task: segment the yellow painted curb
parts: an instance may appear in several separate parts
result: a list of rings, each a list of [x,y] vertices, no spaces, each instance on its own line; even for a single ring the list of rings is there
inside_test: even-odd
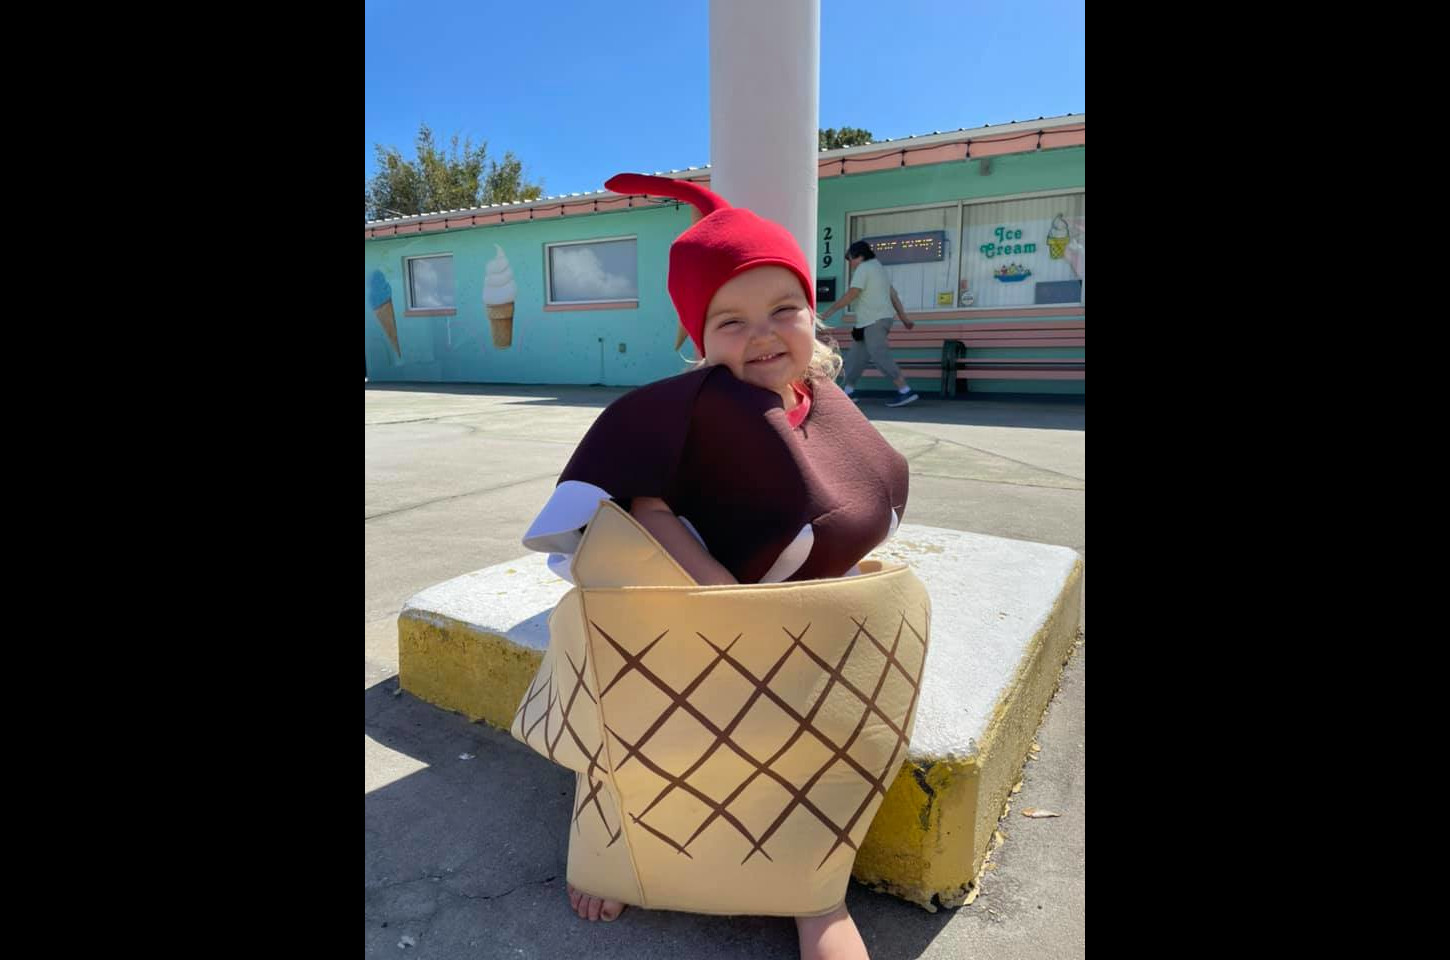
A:
[[[967,901],[991,846],[993,833],[1011,788],[1018,781],[1035,733],[1057,687],[1076,640],[1079,621],[1082,563],[1077,560],[1049,616],[1027,646],[974,754],[961,759],[909,756],[871,825],[856,860],[853,876],[864,884],[934,910],[939,906],[954,907]]]
[[[485,721],[506,731],[542,660],[543,652],[524,648],[503,637],[439,615],[419,616],[406,610],[399,618],[399,681],[402,688],[422,700],[442,708],[463,714],[471,721]]]

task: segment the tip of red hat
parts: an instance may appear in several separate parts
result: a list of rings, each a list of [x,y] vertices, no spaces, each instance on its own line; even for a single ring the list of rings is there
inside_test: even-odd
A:
[[[706,216],[719,210],[731,209],[731,205],[723,198],[704,187],[689,181],[634,173],[620,173],[605,182],[605,188],[617,193],[632,194],[636,193],[668,197],[690,203]]]

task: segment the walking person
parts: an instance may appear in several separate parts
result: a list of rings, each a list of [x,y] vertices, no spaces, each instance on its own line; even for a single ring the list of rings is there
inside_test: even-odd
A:
[[[846,357],[843,374],[843,392],[854,400],[855,384],[870,361],[895,383],[898,395],[885,405],[892,407],[905,406],[920,398],[909,386],[899,367],[891,356],[887,341],[892,324],[898,318],[908,331],[916,326],[906,313],[880,262],[867,242],[859,240],[849,245],[846,255],[852,270],[849,292],[820,316],[823,320],[853,304],[855,317],[854,343]]]

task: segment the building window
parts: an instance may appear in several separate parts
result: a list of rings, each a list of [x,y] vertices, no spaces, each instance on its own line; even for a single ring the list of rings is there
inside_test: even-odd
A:
[[[851,217],[851,242],[863,239],[872,245],[873,251],[881,262],[904,307],[909,313],[954,307],[958,259],[956,247],[959,236],[960,204],[873,213]]]
[[[409,309],[419,310],[430,309],[455,309],[455,292],[453,259],[452,255],[405,258],[408,289]]]
[[[870,242],[908,313],[938,310],[1031,308],[1046,305],[1085,305],[1083,239],[1085,196],[1082,192],[870,212],[849,216],[850,239]]]
[[[961,286],[958,305],[988,308],[1032,307],[1050,304],[1084,305],[1082,239],[1085,203],[1083,193],[1072,194],[966,205],[962,239]]]
[[[629,237],[546,245],[546,261],[548,305],[633,302],[638,300],[636,238]]]

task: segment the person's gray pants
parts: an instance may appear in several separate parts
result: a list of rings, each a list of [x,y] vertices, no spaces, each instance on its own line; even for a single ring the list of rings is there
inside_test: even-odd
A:
[[[843,385],[853,388],[869,362],[874,362],[878,369],[894,382],[901,377],[901,371],[891,355],[887,343],[888,332],[895,321],[894,317],[880,319],[862,328],[864,340],[854,341],[846,356],[843,371]]]

